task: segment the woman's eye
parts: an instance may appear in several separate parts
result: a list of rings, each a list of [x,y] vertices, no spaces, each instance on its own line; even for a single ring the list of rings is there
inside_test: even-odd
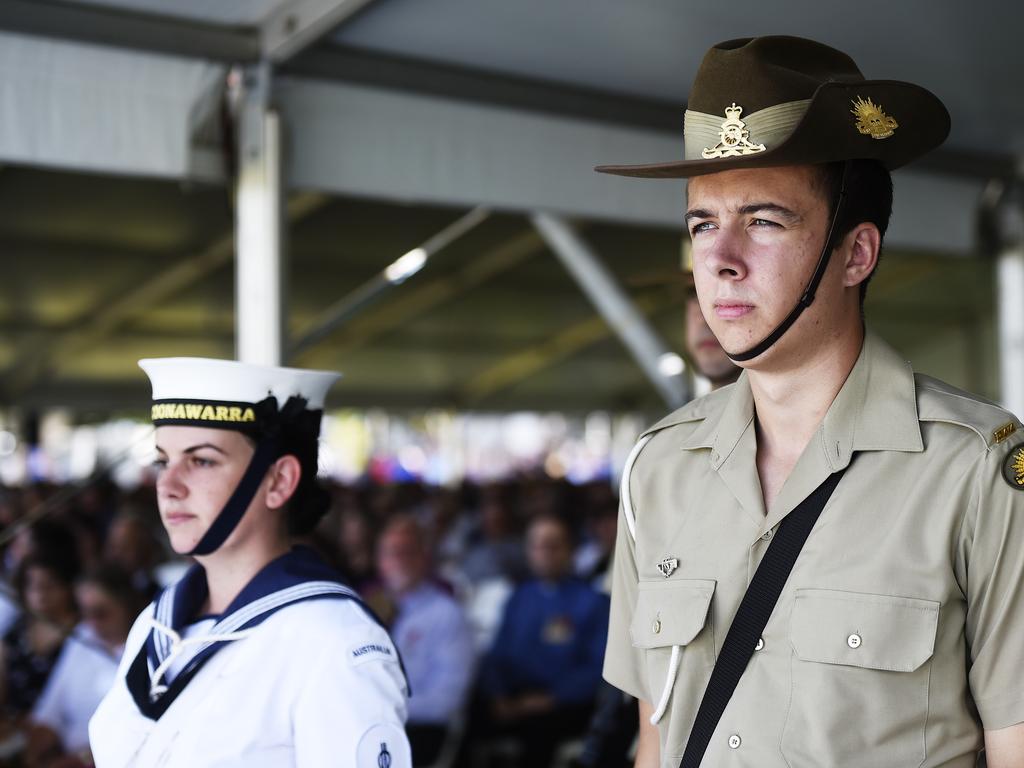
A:
[[[192,456],[192,462],[194,466],[202,468],[211,467],[215,466],[216,462],[212,460],[197,456]]]
[[[153,459],[152,466],[158,472],[166,469],[168,463],[166,459],[161,458]]]

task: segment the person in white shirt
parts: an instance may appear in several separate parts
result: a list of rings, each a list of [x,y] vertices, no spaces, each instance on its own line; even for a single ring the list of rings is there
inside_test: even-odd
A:
[[[404,730],[407,688],[399,656],[387,633],[351,589],[309,549],[291,547],[290,537],[308,532],[327,508],[327,496],[315,482],[319,426],[325,394],[338,374],[191,358],[140,361],[152,382],[158,470],[157,502],[174,551],[193,556],[197,562],[179,581],[163,591],[137,620],[129,636],[116,681],[89,724],[90,743],[97,768],[229,768],[309,768],[325,766],[408,768],[412,759]]]
[[[28,750],[29,764],[38,764],[58,754],[72,754],[87,760],[89,754],[88,723],[104,695],[114,683],[118,666],[130,628],[144,601],[134,588],[129,574],[116,566],[105,565],[93,570],[76,584],[76,597],[82,621],[64,643],[54,668],[30,715]]]

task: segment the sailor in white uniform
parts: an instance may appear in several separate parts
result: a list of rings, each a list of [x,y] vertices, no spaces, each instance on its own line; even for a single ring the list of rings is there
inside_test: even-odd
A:
[[[412,764],[404,727],[408,689],[399,656],[386,631],[350,588],[310,550],[290,547],[289,536],[309,531],[326,508],[326,495],[315,483],[320,416],[325,395],[338,374],[190,358],[140,361],[151,380],[159,473],[156,490],[161,517],[176,552],[193,555],[198,563],[157,597],[137,620],[129,636],[116,681],[89,724],[90,743],[97,768],[317,767],[404,768]]]

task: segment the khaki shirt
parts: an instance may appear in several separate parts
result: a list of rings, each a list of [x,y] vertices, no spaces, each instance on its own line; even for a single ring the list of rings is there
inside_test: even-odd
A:
[[[848,768],[855,766],[974,768],[985,730],[1024,722],[1024,493],[1003,477],[1007,458],[1024,439],[1024,428],[1005,411],[912,370],[883,341],[868,335],[857,363],[767,514],[755,464],[756,447],[752,393],[745,375],[735,384],[685,406],[646,432],[652,437],[638,455],[628,481],[636,523],[636,539],[620,524],[614,567],[611,619],[604,673],[610,683],[656,706],[665,689],[672,646],[680,646],[679,663],[667,709],[659,724],[662,766],[677,766],[712,669],[740,601],[781,520],[833,472],[850,465],[803,548],[753,656],[710,742],[702,765],[715,767]],[[656,567],[667,557],[679,562],[667,578]]]

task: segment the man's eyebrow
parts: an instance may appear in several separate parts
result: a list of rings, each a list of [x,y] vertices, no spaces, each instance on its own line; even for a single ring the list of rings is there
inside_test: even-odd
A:
[[[703,209],[691,209],[684,215],[684,221],[688,222],[693,219],[698,219],[711,218],[712,214],[708,211]]]
[[[790,222],[799,222],[802,218],[799,214],[783,206],[774,203],[766,202],[759,202],[742,206],[738,209],[738,213],[745,215],[760,213],[771,213],[781,217]]]

